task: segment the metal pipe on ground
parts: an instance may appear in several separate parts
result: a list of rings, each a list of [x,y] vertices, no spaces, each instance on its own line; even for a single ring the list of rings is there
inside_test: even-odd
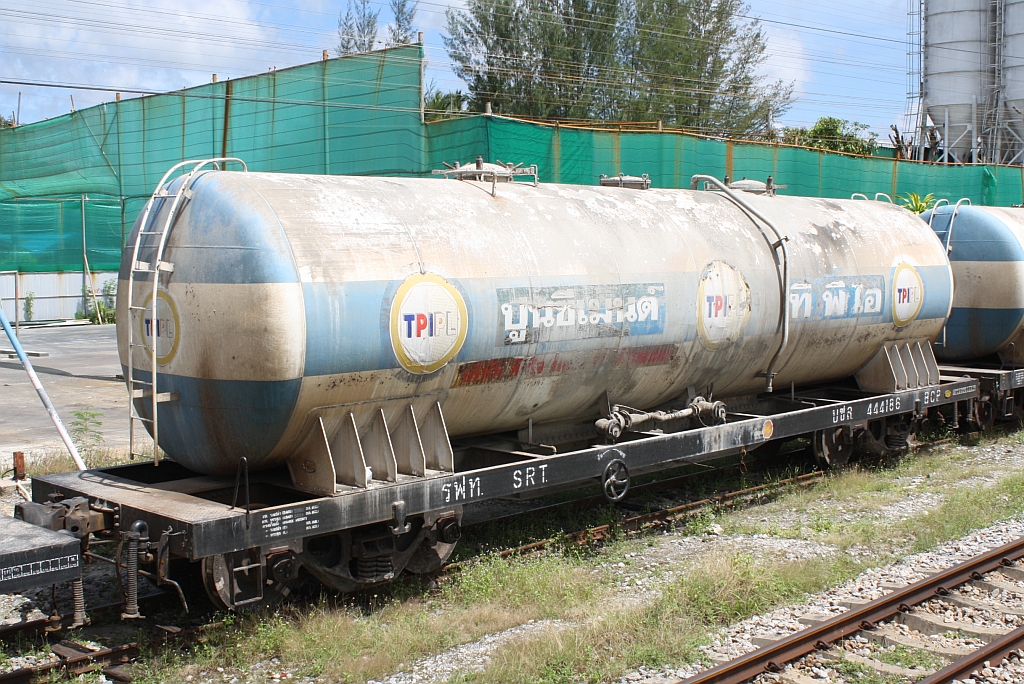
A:
[[[0,323],[7,335],[32,384],[41,400],[61,438],[79,470],[86,470],[85,464],[34,370],[17,336],[14,332],[6,315],[0,306]]]

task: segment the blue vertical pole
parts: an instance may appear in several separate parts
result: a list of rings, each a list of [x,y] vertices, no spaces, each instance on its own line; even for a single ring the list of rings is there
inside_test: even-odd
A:
[[[30,379],[31,383],[35,389],[69,452],[79,470],[85,470],[86,466],[37,376],[17,336],[14,332],[6,315],[0,306],[0,323],[12,344],[15,351]]]

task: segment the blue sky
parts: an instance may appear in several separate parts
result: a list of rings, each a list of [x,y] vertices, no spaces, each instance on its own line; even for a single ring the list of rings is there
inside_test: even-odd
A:
[[[338,13],[345,8],[344,2],[272,0],[219,0],[182,9],[184,4],[173,0],[35,0],[31,3],[0,0],[0,78],[145,90],[167,90],[208,82],[214,72],[221,80],[317,60],[325,49],[335,48]],[[752,0],[749,15],[762,18],[771,56],[762,69],[767,76],[795,82],[796,104],[780,121],[790,125],[810,125],[820,116],[831,115],[868,124],[885,139],[889,123],[902,123],[906,90],[905,62],[906,0],[861,0],[857,4],[835,0]],[[0,111],[9,116],[22,93],[21,122],[27,123],[70,112],[72,95],[78,109],[114,98],[111,93],[0,84]],[[428,80],[444,90],[464,85],[452,74],[442,42],[446,8],[463,0],[420,0],[417,25],[425,34]],[[380,38],[384,38],[390,14],[386,0],[373,0],[380,9]]]

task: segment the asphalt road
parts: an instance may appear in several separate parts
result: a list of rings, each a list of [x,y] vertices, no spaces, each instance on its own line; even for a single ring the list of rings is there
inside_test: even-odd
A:
[[[128,445],[127,391],[123,381],[117,377],[121,372],[117,351],[115,325],[22,328],[20,337],[23,347],[28,351],[48,352],[49,356],[30,358],[39,378],[66,426],[71,429],[75,411],[88,410],[97,412],[98,430],[102,435],[102,446],[118,448]],[[0,472],[10,467],[13,450],[25,451],[31,458],[31,452],[63,445],[19,360],[0,356]],[[11,343],[0,330],[0,349],[11,349]]]

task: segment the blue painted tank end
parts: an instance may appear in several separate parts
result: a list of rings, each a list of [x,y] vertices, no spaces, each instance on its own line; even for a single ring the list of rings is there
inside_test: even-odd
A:
[[[1019,329],[1024,317],[1024,309],[953,308],[946,327],[944,347],[941,334],[934,347],[937,358],[944,361],[962,361],[987,356],[1002,347],[1010,337]]]
[[[295,283],[300,281],[288,238],[276,215],[259,193],[246,188],[243,177],[240,185],[236,174],[209,173],[199,176],[192,185],[195,195],[188,205],[189,219],[176,221],[168,239],[167,257],[176,265],[173,277],[175,282],[234,284],[272,283]],[[171,199],[157,199],[155,223],[165,220]],[[125,250],[119,274],[121,280],[127,279],[131,250]],[[127,240],[128,245],[133,245],[139,225],[138,220]],[[151,282],[151,276],[141,274],[136,278],[142,282]],[[175,191],[179,181],[170,184],[170,193]]]
[[[951,250],[949,255],[950,261],[1024,261],[1024,248],[1014,235],[998,217],[990,213],[968,206],[962,206],[958,211],[953,227],[953,233],[949,243]],[[946,244],[950,222],[953,214],[953,206],[944,206],[936,210],[934,220],[931,219],[932,211],[925,212],[922,217],[927,223],[930,219],[932,228],[942,243]]]
[[[213,474],[235,474],[239,458],[246,457],[251,468],[258,468],[259,464],[276,447],[290,420],[299,394],[301,379],[277,381],[234,381],[201,379],[174,375],[158,374],[158,386],[161,392],[178,392],[178,399],[159,405],[160,446],[169,456],[185,467],[201,472]],[[151,402],[136,399],[136,408],[143,417],[151,417]]]

